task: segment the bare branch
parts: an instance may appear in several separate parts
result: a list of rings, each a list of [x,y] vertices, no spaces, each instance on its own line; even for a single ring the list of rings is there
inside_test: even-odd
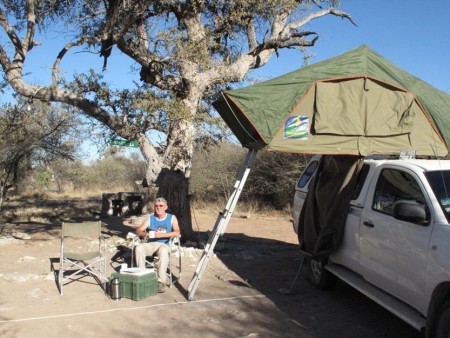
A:
[[[26,0],[27,14],[27,30],[26,35],[23,41],[23,45],[26,49],[25,53],[32,49],[34,45],[34,40],[36,21],[35,8],[34,3],[35,5],[35,0]]]
[[[250,23],[247,29],[247,33],[249,44],[248,42],[249,47],[249,50],[253,50],[258,47],[257,46],[258,43],[257,42],[255,28],[253,24],[254,23]]]
[[[8,36],[10,40],[13,44],[16,50],[22,51],[23,49],[22,43],[13,28],[9,23],[5,14],[1,8],[0,9],[0,26],[4,29]],[[26,55],[22,55],[22,59],[24,59]]]
[[[8,56],[2,45],[0,45],[0,63],[2,67],[5,74],[7,74],[8,71],[12,66]]]
[[[59,78],[58,76],[59,66],[62,60],[65,55],[71,48],[83,45],[83,44],[89,40],[89,38],[85,36],[82,36],[78,41],[69,43],[65,45],[63,49],[59,52],[53,64],[52,71],[52,82],[53,86],[57,86]]]
[[[275,40],[270,40],[259,45],[255,50],[249,54],[257,56],[261,51],[266,50],[273,49],[275,50],[281,48],[306,47],[314,46],[314,45],[318,38],[317,36],[310,41],[306,40],[305,37],[311,35],[318,35],[314,32],[303,32],[299,33],[293,33],[288,37],[280,37]]]
[[[289,35],[290,32],[294,31],[316,19],[320,18],[327,15],[333,15],[349,20],[352,24],[356,25],[353,21],[351,15],[348,14],[335,8],[327,8],[311,14],[299,21],[293,22],[285,27],[282,32],[283,35]]]

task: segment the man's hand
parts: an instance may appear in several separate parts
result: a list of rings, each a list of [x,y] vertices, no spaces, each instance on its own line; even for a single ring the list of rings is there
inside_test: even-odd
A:
[[[149,235],[148,234],[146,230],[146,227],[144,226],[142,226],[136,229],[136,235],[140,237],[141,238],[145,238]]]

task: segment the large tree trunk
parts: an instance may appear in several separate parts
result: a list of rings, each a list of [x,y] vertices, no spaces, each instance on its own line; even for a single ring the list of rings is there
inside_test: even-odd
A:
[[[190,206],[189,185],[189,179],[192,165],[193,147],[193,141],[195,138],[195,130],[191,118],[178,118],[171,122],[170,130],[167,140],[167,146],[163,154],[165,166],[160,172],[155,183],[159,187],[158,196],[166,198],[168,202],[169,210],[176,215],[178,219],[183,240],[195,241],[194,232],[192,226],[192,222]],[[183,103],[187,111],[189,111],[191,117],[195,116],[199,104],[201,91],[196,88],[192,88],[190,96],[184,99]]]
[[[183,241],[188,240],[195,241],[194,230],[193,232],[190,206],[189,185],[189,178],[185,177],[183,173],[177,170],[177,171],[167,169],[163,169],[159,175],[156,184],[159,189],[156,197],[163,197],[167,200],[169,208],[168,212],[175,214],[178,219],[181,231]]]
[[[185,128],[186,120],[183,123],[177,126],[177,132],[178,140],[183,137],[181,144],[187,145],[175,150],[173,146],[166,150],[168,159],[166,165],[163,164],[163,156],[160,156],[147,138],[142,134],[139,139],[141,146],[141,150],[148,163],[147,167],[146,178],[150,184],[154,183],[158,188],[157,197],[164,197],[168,202],[169,211],[177,216],[181,230],[182,240],[187,240],[196,241],[192,227],[189,193],[189,181],[192,153],[192,144],[185,140],[192,140],[192,134],[180,131],[192,130],[192,128]],[[182,154],[183,161],[173,154]]]

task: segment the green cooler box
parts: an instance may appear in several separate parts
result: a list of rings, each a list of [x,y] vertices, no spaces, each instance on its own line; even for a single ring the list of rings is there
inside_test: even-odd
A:
[[[110,282],[115,278],[119,279],[120,285],[120,294],[122,298],[128,298],[134,300],[140,300],[148,297],[157,294],[158,290],[158,281],[157,276],[154,272],[142,275],[137,275],[126,273],[113,272],[110,278]]]

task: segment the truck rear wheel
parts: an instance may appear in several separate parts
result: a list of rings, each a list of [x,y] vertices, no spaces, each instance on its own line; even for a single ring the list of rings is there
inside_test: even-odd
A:
[[[447,301],[440,309],[436,325],[435,334],[436,332],[436,338],[446,338],[450,337],[450,301]]]
[[[309,280],[316,288],[325,290],[334,287],[337,281],[337,277],[324,268],[328,260],[324,259],[308,259],[309,269]]]

